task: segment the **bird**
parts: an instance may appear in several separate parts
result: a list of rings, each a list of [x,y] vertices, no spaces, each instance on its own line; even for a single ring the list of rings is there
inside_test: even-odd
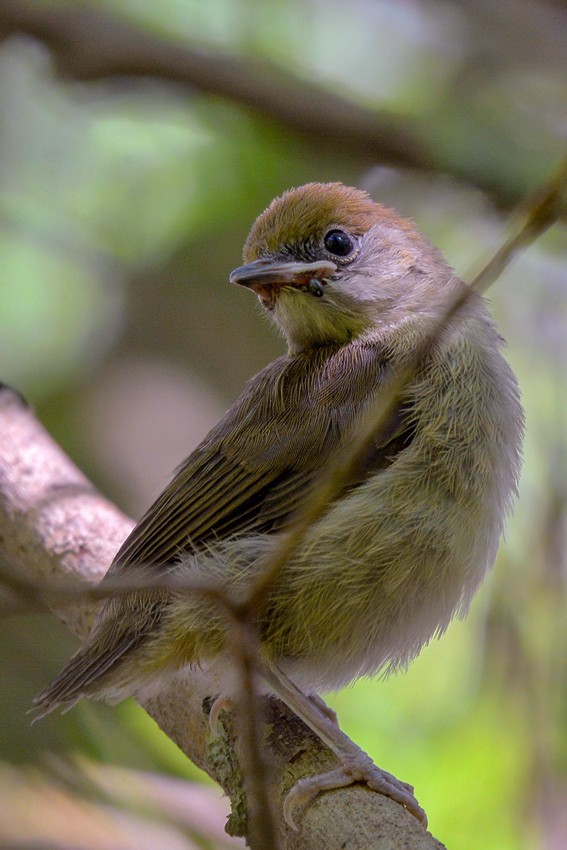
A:
[[[192,665],[208,666],[225,684],[218,705],[234,690],[230,635],[224,614],[212,600],[168,586],[151,587],[155,578],[220,587],[230,600],[245,600],[320,486],[321,477],[353,442],[367,413],[391,392],[392,382],[409,367],[411,372],[384,426],[376,429],[333,496],[308,527],[266,588],[253,613],[266,692],[284,700],[338,755],[341,766],[328,774],[300,781],[286,802],[286,821],[295,828],[293,809],[324,789],[361,781],[398,801],[423,822],[427,822],[410,786],[381,770],[338,727],[317,695],[343,687],[357,678],[404,669],[430,640],[443,634],[455,615],[464,616],[477,589],[492,564],[519,485],[524,419],[517,379],[502,354],[503,342],[483,297],[466,286],[413,223],[373,200],[366,192],[337,183],[310,183],[280,194],[256,219],[244,244],[243,265],[231,272],[230,281],[252,291],[287,343],[287,351],[253,377],[224,416],[174,473],[172,479],[123,544],[103,581],[141,582],[130,592],[112,596],[103,604],[89,637],[63,670],[33,701],[39,717],[86,697],[113,702],[157,692],[169,675]],[[439,321],[456,298],[459,305]]]

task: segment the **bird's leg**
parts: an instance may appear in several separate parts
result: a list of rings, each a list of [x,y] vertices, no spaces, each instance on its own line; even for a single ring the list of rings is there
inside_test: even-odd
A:
[[[225,710],[231,712],[234,708],[234,703],[231,697],[221,694],[216,697],[210,709],[209,716],[209,725],[211,730],[214,735],[218,735],[218,723],[221,712]],[[317,694],[310,694],[308,698],[330,721],[339,727],[338,714]]]
[[[358,781],[365,782],[372,789],[387,796],[400,803],[423,824],[427,825],[427,817],[414,796],[412,786],[397,779],[392,775],[376,766],[367,754],[345,735],[331,719],[309,698],[277,667],[271,666],[261,672],[275,694],[315,732],[320,738],[339,758],[342,767],[327,773],[299,780],[287,795],[284,805],[284,814],[286,821],[293,829],[297,829],[293,816],[295,807],[302,807],[322,791],[346,786]]]
[[[317,694],[310,694],[308,698],[318,709],[336,725],[339,726],[338,716],[336,712]]]

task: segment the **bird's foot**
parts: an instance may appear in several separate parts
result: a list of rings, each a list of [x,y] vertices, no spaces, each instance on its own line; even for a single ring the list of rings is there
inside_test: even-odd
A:
[[[399,780],[376,766],[368,755],[341,731],[327,706],[318,698],[308,698],[277,666],[273,665],[263,671],[263,675],[273,690],[318,736],[337,756],[341,767],[328,773],[304,778],[298,781],[288,794],[284,803],[285,820],[293,829],[297,829],[294,818],[294,809],[307,803],[322,791],[344,787],[357,782],[365,782],[369,787],[401,804],[423,824],[427,825],[427,817],[414,795],[412,786]]]
[[[209,724],[211,731],[215,736],[219,734],[218,723],[221,712],[225,710],[231,712],[234,710],[234,704],[230,697],[222,695],[217,696],[212,705],[209,714]]]
[[[327,773],[304,778],[298,781],[288,793],[284,802],[284,817],[289,826],[294,830],[298,829],[293,814],[298,807],[302,809],[321,792],[348,786],[356,782],[364,782],[375,791],[389,797],[402,805],[425,826],[427,826],[427,817],[414,795],[412,786],[399,780],[391,774],[377,767],[366,753],[356,747],[357,752],[342,757],[343,766]]]

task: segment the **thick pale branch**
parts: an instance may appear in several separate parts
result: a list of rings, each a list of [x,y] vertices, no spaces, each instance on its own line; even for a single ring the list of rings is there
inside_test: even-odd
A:
[[[120,544],[133,523],[102,497],[51,439],[16,393],[4,387],[0,395],[0,556],[24,578],[40,584],[74,580],[99,581]],[[264,733],[272,763],[274,793],[279,802],[275,809],[282,850],[330,850],[343,847],[377,850],[396,847],[410,850],[439,850],[442,846],[400,805],[359,785],[324,794],[304,812],[298,833],[292,833],[283,823],[282,804],[286,791],[300,777],[332,768],[334,758],[282,704],[271,700],[267,702]],[[231,760],[234,744],[231,734],[212,747],[204,704],[211,693],[211,685],[203,673],[195,669],[144,706],[169,737],[198,765],[222,784],[234,803],[242,792],[237,770]],[[77,603],[57,614],[80,639],[87,635],[94,614],[92,605]]]

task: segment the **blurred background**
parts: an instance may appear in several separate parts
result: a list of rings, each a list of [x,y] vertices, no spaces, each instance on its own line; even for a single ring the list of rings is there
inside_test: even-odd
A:
[[[85,2],[2,0],[0,18],[0,379],[23,393],[53,435],[99,488],[136,519],[157,495],[171,472],[222,414],[252,374],[283,351],[283,343],[259,313],[253,294],[227,284],[252,221],[277,193],[310,180],[338,180],[361,187],[415,221],[466,280],[502,239],[513,204],[551,175],[564,154],[567,123],[567,4],[558,0],[229,0],[92,0]],[[330,698],[344,729],[384,767],[414,784],[434,834],[452,850],[558,850],[567,846],[567,450],[567,244],[564,219],[519,258],[488,292],[523,393],[528,420],[521,494],[496,566],[464,622],[454,622],[443,640],[427,647],[405,676],[358,684]],[[165,808],[198,773],[133,702],[114,709],[88,703],[30,727],[26,712],[33,696],[75,649],[74,639],[50,616],[33,615],[0,623],[0,841],[10,846],[155,847],[223,846],[221,813],[217,833]],[[121,782],[144,790],[118,814]],[[108,796],[100,802],[94,789],[102,784]],[[75,831],[62,845],[62,829]]]

